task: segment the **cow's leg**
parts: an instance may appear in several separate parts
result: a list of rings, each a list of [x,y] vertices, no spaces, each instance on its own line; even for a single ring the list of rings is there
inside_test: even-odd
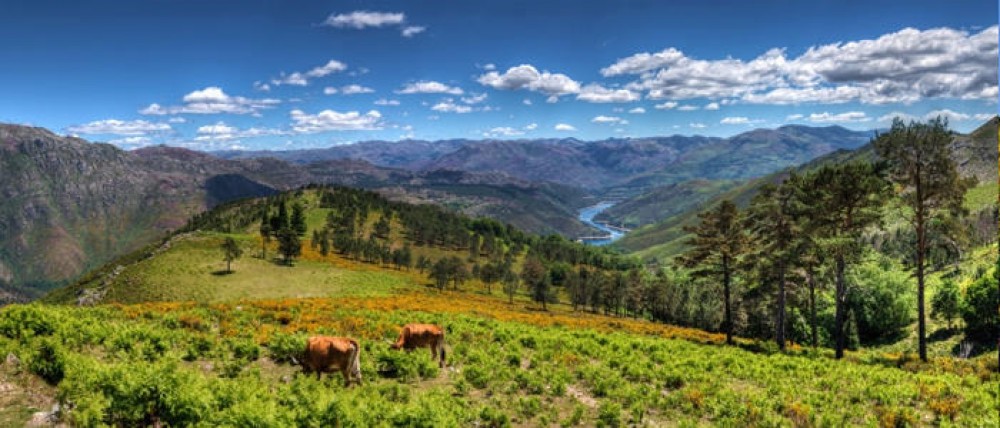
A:
[[[344,384],[345,388],[350,386],[350,376],[349,371],[346,367],[341,369],[341,372],[344,379]]]

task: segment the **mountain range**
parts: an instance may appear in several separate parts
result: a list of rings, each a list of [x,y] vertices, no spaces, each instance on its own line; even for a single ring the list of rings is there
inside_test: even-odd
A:
[[[65,283],[121,254],[153,242],[168,231],[181,226],[191,215],[231,200],[266,195],[312,183],[336,184],[373,189],[399,201],[439,204],[475,216],[490,216],[529,232],[574,237],[593,232],[576,217],[580,208],[608,198],[640,198],[661,186],[682,186],[689,180],[742,180],[757,177],[838,150],[852,150],[868,142],[873,133],[852,131],[837,126],[820,128],[786,126],[773,130],[761,129],[726,138],[676,136],[616,139],[587,142],[574,139],[368,142],[300,151],[204,153],[176,147],[156,146],[127,152],[110,145],[61,136],[41,128],[0,124],[0,273],[0,300],[25,299]],[[642,223],[699,205],[686,201],[670,210],[656,207],[642,211]],[[654,192],[644,200],[655,201],[663,198]],[[701,189],[727,189],[713,184]]]

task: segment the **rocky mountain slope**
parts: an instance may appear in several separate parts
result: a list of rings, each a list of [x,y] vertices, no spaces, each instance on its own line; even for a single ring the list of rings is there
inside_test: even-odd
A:
[[[272,158],[228,160],[181,148],[153,147],[127,152],[113,146],[57,135],[44,129],[0,124],[0,301],[21,300],[75,279],[78,275],[121,254],[149,243],[169,230],[177,228],[193,214],[229,200],[265,195],[311,183],[326,183],[380,189],[398,199],[444,204],[470,214],[490,216],[533,232],[577,235],[589,230],[574,218],[584,192],[556,185],[531,183],[496,173],[481,175],[457,172],[416,172],[377,167],[363,161],[334,161],[300,165]]]

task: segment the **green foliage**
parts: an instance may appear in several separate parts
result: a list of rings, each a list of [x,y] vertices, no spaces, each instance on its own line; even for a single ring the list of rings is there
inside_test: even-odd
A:
[[[291,265],[293,260],[301,254],[301,243],[297,234],[292,230],[288,228],[280,229],[277,233],[277,237],[279,245],[278,250],[283,257],[284,263],[287,265]]]
[[[848,304],[857,324],[858,334],[862,344],[870,344],[874,342],[897,339],[914,320],[915,297],[909,282],[909,276],[895,261],[874,257],[853,267],[848,276],[848,282],[852,286]]]
[[[55,324],[57,320],[53,318],[51,312],[43,310],[41,306],[37,305],[20,305],[16,306],[12,306],[0,314],[0,334],[8,338],[15,339],[29,339],[36,336],[43,336],[52,334],[55,329]]]
[[[1000,323],[1000,308],[1000,290],[998,290],[997,274],[984,276],[972,283],[966,290],[965,303],[962,316],[965,322],[967,335],[987,343],[995,339]]]
[[[302,355],[305,349],[307,336],[304,334],[290,334],[277,332],[270,335],[267,345],[268,355],[272,360],[281,363],[285,363],[290,362],[294,359],[301,361]]]
[[[62,346],[51,338],[45,338],[37,342],[38,344],[36,351],[31,356],[28,365],[29,370],[49,383],[54,385],[59,383],[63,378],[65,373],[66,357],[66,353]]]
[[[227,271],[231,272],[231,262],[239,258],[243,253],[242,249],[234,239],[230,237],[226,237],[221,247],[224,253],[224,259],[227,263]]]
[[[961,291],[955,281],[951,279],[945,279],[937,289],[931,301],[931,314],[934,318],[945,321],[950,329],[953,320],[961,315],[962,304]]]

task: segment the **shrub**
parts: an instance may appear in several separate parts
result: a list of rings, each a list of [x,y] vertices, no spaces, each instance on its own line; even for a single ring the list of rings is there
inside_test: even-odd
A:
[[[970,285],[966,291],[965,304],[963,310],[963,316],[966,326],[966,334],[971,337],[983,341],[989,340],[994,336],[1000,322],[1000,314],[997,313],[1000,306],[1000,295],[998,295],[996,274],[984,276]]]
[[[619,427],[622,425],[621,412],[621,406],[617,403],[605,400],[607,401],[602,402],[599,408],[597,424],[598,427]]]
[[[300,359],[306,347],[306,336],[303,334],[288,334],[275,332],[270,335],[267,344],[268,354],[273,361],[278,362],[291,362],[293,358]]]
[[[29,370],[44,379],[50,384],[58,384],[64,378],[65,368],[65,352],[62,348],[54,339],[46,338],[39,341],[38,347],[32,356],[28,365]]]
[[[855,284],[848,298],[848,304],[857,323],[858,336],[862,343],[869,343],[898,337],[901,333],[914,319],[913,311],[915,301],[908,275],[897,262],[878,257],[879,259],[869,260],[856,266],[848,277],[849,284]]]
[[[15,305],[5,308],[0,314],[0,334],[12,339],[23,339],[35,336],[40,336],[49,335],[55,332],[56,328],[56,321],[54,316],[49,310],[38,305]]]

